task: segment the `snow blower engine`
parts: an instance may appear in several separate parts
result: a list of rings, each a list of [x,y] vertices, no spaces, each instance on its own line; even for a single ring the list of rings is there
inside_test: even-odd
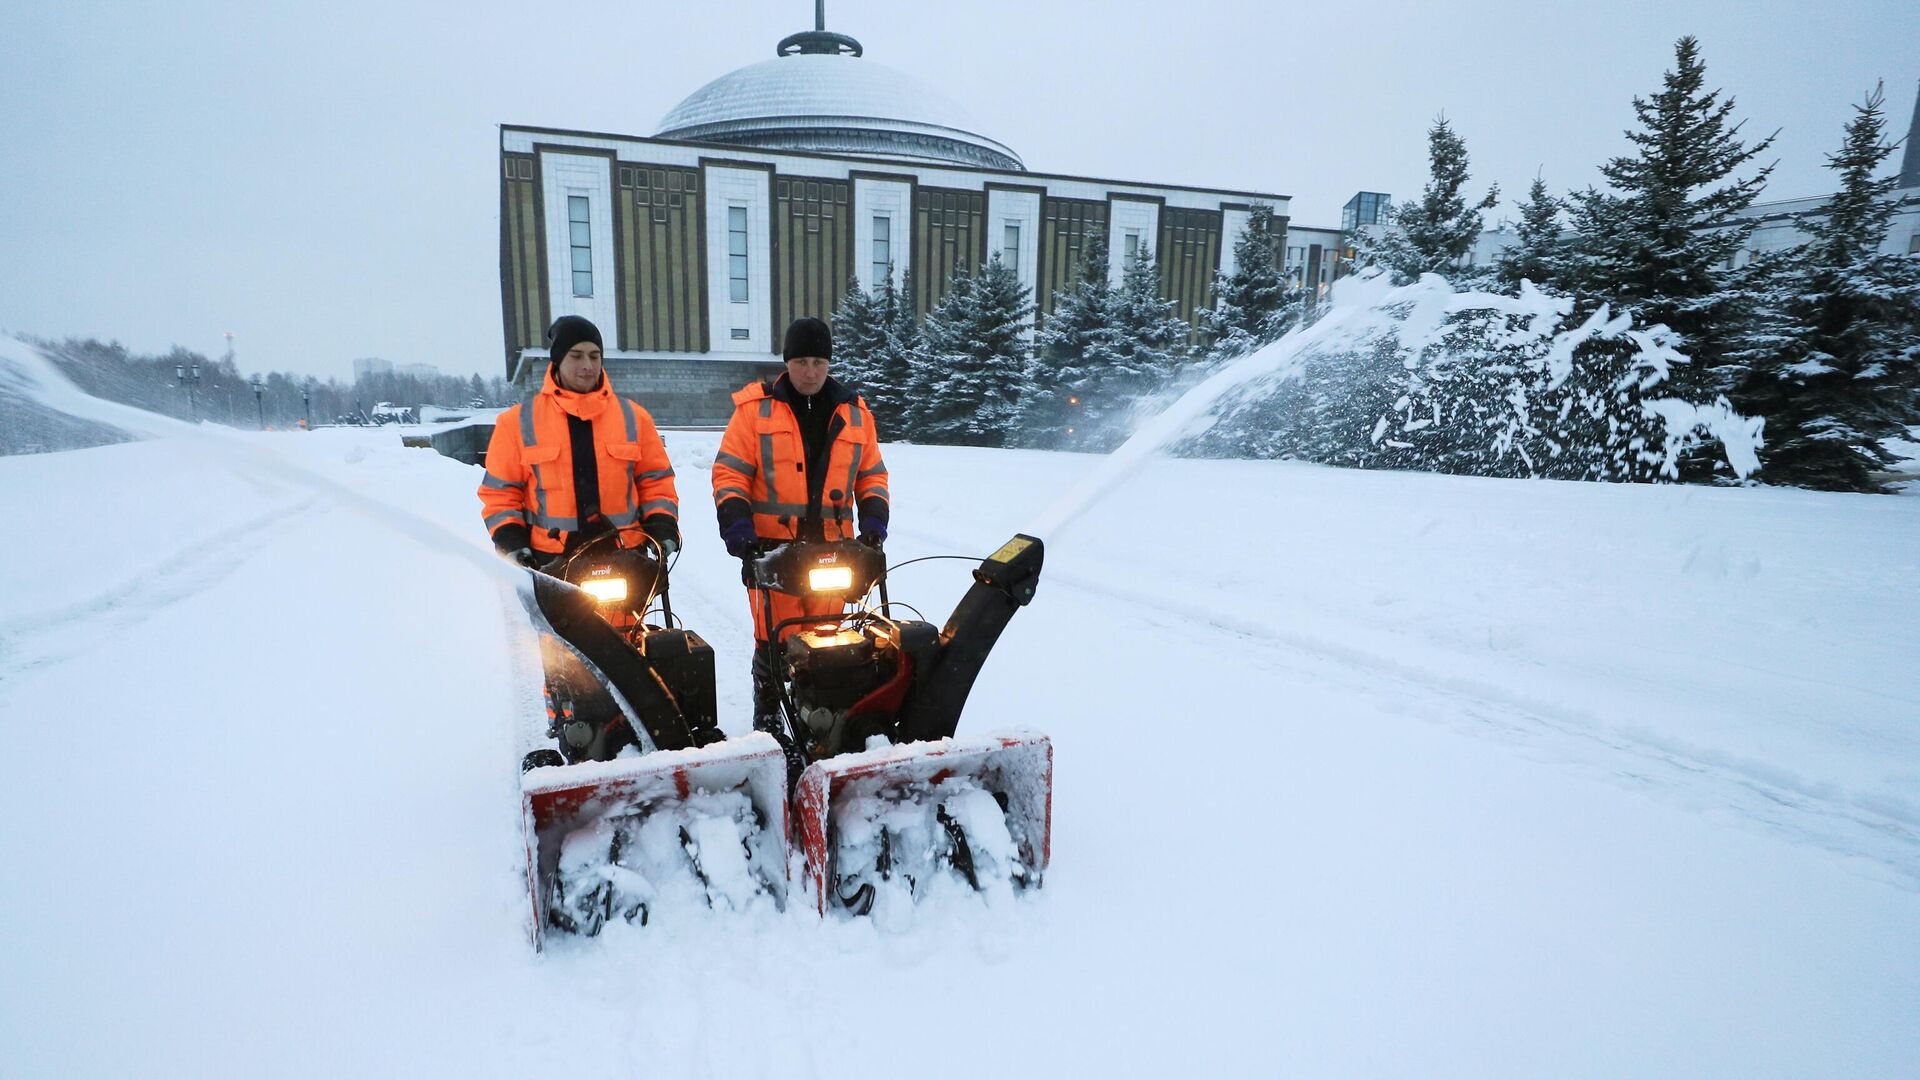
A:
[[[675,625],[667,590],[667,569],[654,542],[631,548],[619,547],[609,532],[554,560],[534,576],[535,599],[553,633],[541,642],[549,735],[558,747],[529,753],[522,767],[610,760],[629,744],[646,751],[704,745],[722,738],[717,723],[713,648],[696,633]],[[622,694],[639,723],[630,723],[609,688]],[[663,626],[645,622],[657,599]]]

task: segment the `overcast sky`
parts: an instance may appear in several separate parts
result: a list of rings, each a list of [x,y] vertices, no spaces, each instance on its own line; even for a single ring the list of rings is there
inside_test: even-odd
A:
[[[242,367],[346,376],[356,356],[430,362],[449,372],[502,373],[496,124],[509,123],[647,135],[680,99],[724,72],[773,56],[776,40],[813,22],[806,0],[680,3],[224,3],[3,2],[0,20],[0,331],[115,338],[142,352],[178,344],[217,355],[223,330],[235,331]],[[1426,175],[1424,129],[1443,111],[1469,144],[1476,188],[1498,181],[1507,214],[1538,169],[1558,191],[1598,182],[1596,165],[1624,149],[1632,96],[1655,91],[1679,35],[1700,37],[1710,83],[1732,94],[1752,136],[1780,129],[1768,199],[1821,194],[1849,107],[1884,78],[1894,137],[1905,135],[1920,80],[1920,24],[1912,0],[1447,3],[1294,4],[1192,0],[1159,5],[950,0],[942,4],[829,0],[828,27],[860,38],[868,59],[918,74],[955,99],[1037,171],[1291,194],[1297,223],[1333,226],[1354,190],[1416,195]]]

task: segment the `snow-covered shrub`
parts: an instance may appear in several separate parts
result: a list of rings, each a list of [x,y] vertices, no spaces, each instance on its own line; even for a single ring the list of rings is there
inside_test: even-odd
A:
[[[1267,347],[1287,355],[1261,364],[1277,374],[1225,393],[1210,428],[1185,440],[1182,451],[1207,456],[1291,457],[1355,467],[1417,469],[1480,475],[1633,481],[1676,480],[1680,461],[1690,450],[1718,439],[1734,471],[1743,478],[1755,469],[1761,424],[1735,414],[1723,399],[1701,403],[1674,398],[1666,391],[1677,368],[1689,362],[1665,327],[1640,328],[1603,308],[1575,322],[1572,302],[1522,283],[1519,296],[1454,291],[1444,279],[1430,273],[1411,285],[1389,289],[1383,276],[1361,276],[1336,286],[1335,307],[1322,324]]]

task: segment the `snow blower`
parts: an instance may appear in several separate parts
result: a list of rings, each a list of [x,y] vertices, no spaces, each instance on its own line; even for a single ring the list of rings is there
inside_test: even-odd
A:
[[[589,546],[533,574],[553,748],[535,750],[522,761],[523,817],[536,946],[552,931],[591,936],[616,919],[643,926],[684,904],[738,912],[763,902],[785,909],[790,841],[801,847],[803,880],[815,911],[863,915],[949,887],[999,894],[1039,887],[1050,856],[1051,744],[1031,731],[956,737],[959,714],[988,653],[1015,611],[1033,597],[1044,551],[1039,539],[1018,535],[974,569],[974,583],[944,627],[893,617],[882,553],[857,541],[784,543],[753,560],[753,573],[771,622],[769,590],[843,598],[857,606],[837,616],[807,616],[773,625],[769,660],[778,676],[783,731],[723,740],[714,719],[713,651],[696,633],[644,620],[658,597],[664,624],[673,622],[657,551]],[[805,763],[796,779],[783,742]]]
[[[1019,534],[974,569],[974,583],[941,630],[923,621],[895,618],[887,593],[887,567],[880,551],[858,541],[784,543],[751,563],[770,633],[764,646],[779,681],[784,733],[807,763],[795,787],[795,829],[816,911],[869,915],[878,903],[910,902],[941,882],[962,881],[975,891],[1000,892],[1038,887],[1050,857],[1051,745],[1045,735],[1027,732],[955,737],[959,715],[986,657],[1015,611],[1032,601],[1045,552],[1039,539]],[[770,590],[860,601],[840,617],[803,616],[773,623]],[[880,596],[877,607],[863,603],[872,591]]]
[[[673,626],[666,567],[656,544],[619,549],[609,533],[532,573],[535,622],[539,623],[550,746],[534,750],[522,760],[522,813],[535,944],[551,931],[593,935],[613,918],[645,926],[665,905],[688,904],[736,910],[764,901],[784,908],[788,882],[786,762],[780,747],[768,736],[724,741],[716,722],[712,647],[690,630]],[[657,598],[662,625],[647,623]]]

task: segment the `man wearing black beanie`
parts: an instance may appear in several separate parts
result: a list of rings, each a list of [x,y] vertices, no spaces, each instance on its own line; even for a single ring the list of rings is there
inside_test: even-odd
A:
[[[556,320],[549,331],[550,365],[535,396],[502,412],[496,422],[479,491],[486,526],[499,552],[532,567],[598,536],[613,533],[621,547],[636,547],[651,538],[669,557],[680,545],[673,469],[650,414],[636,402],[614,394],[604,372],[602,335],[592,321],[571,314]]]
[[[596,325],[582,316],[566,315],[555,321],[549,331],[550,355],[550,365],[557,366],[576,346],[589,341],[600,350],[604,350],[604,343]],[[592,389],[590,385],[579,389],[583,392]],[[599,371],[596,364],[595,375]]]
[[[755,728],[775,733],[788,746],[790,766],[797,759],[779,714],[777,685],[767,657],[769,628],[751,581],[751,561],[762,545],[793,540],[837,541],[854,537],[877,548],[886,538],[890,509],[887,470],[880,453],[873,415],[858,393],[828,375],[832,349],[832,332],[823,320],[803,316],[789,325],[782,345],[787,371],[776,379],[752,383],[733,395],[735,408],[711,472],[720,533],[730,554],[742,559],[757,639],[753,665]],[[843,606],[836,601],[772,592],[774,623],[802,615],[838,613]]]

